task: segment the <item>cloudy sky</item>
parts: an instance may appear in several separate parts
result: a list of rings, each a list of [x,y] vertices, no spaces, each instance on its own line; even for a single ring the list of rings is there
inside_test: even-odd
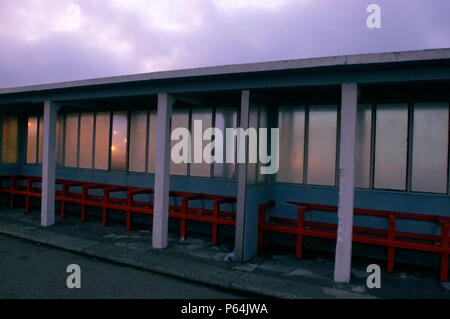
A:
[[[0,87],[6,87],[174,69],[251,62],[348,54],[450,47],[450,0],[219,0],[0,0]],[[381,9],[381,29],[369,29],[366,25],[367,14],[366,9],[370,3],[377,3]]]

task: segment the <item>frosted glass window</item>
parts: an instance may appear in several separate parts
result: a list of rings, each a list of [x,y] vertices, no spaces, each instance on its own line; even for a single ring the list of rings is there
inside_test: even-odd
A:
[[[404,190],[406,183],[407,140],[408,132],[408,108],[407,104],[381,104],[377,106],[376,115],[376,130],[375,153],[375,166],[374,187],[377,188],[387,189]]]
[[[192,135],[192,153],[190,169],[190,176],[196,176],[211,177],[211,165],[203,161],[203,153],[202,156],[202,163],[194,163],[194,151],[195,143],[196,139],[202,140],[202,152],[206,145],[210,143],[210,141],[203,140],[203,134],[207,128],[212,127],[212,108],[199,108],[192,111],[191,133]],[[202,136],[196,136],[197,133],[194,129],[194,120],[202,120],[202,130],[199,134]]]
[[[78,133],[78,113],[67,113],[66,118],[65,146],[65,154],[64,165],[67,167],[77,167],[77,155]]]
[[[226,128],[236,128],[237,124],[237,113],[236,108],[217,108],[215,116],[215,127],[219,129],[223,132],[223,163],[214,163],[214,176],[222,178],[235,178],[235,163],[226,163],[226,142],[227,144],[226,135]],[[235,153],[236,151],[236,145],[235,147]]]
[[[189,110],[185,109],[174,109],[173,112],[171,122],[171,131],[179,127],[189,128]],[[177,175],[187,175],[187,163],[183,163],[175,164],[171,159],[170,170],[170,174]],[[171,141],[171,150],[174,145],[178,143],[176,139],[175,141]]]
[[[26,162],[27,164],[31,164],[36,163],[37,155],[37,144],[38,124],[38,120],[37,116],[29,116],[28,118],[27,129],[27,158]]]
[[[250,106],[249,115],[249,128],[254,128],[258,133],[258,123],[259,117],[258,106],[256,105],[252,105]],[[257,171],[257,163],[249,163],[248,161],[247,168],[247,184],[252,184],[256,183]],[[247,143],[248,150],[250,153],[250,147]],[[249,158],[247,155],[247,159]]]
[[[95,169],[108,169],[109,148],[110,136],[110,112],[100,112],[96,113],[95,132]]]
[[[39,117],[39,130],[38,153],[38,163],[42,163],[43,155],[43,128],[44,120],[42,115],[40,116]]]
[[[84,168],[92,168],[92,160],[93,138],[93,133],[94,117],[93,113],[82,113],[80,120],[80,148],[79,163],[79,167]]]
[[[308,184],[323,185],[329,185],[334,186],[336,178],[336,149],[337,127],[337,107],[334,105],[317,105],[310,108],[309,117],[309,130],[308,153]]]
[[[112,133],[111,152],[111,170],[120,171],[126,171],[127,167],[126,165],[127,147],[128,142],[127,137],[128,133],[127,112],[114,112],[113,115]]]
[[[370,188],[370,177],[371,171],[370,167],[371,159],[371,119],[372,121],[371,104],[358,105],[357,115],[356,138],[356,147],[355,170],[355,187],[366,188]]]
[[[7,115],[3,118],[2,141],[2,164],[12,164],[17,163],[17,147],[18,125],[18,119],[16,115]]]
[[[151,110],[149,114],[149,140],[148,161],[148,172],[151,173],[155,173],[155,169],[156,149],[156,140],[157,118],[157,111],[155,110]]]
[[[275,180],[279,182],[303,183],[304,140],[305,126],[305,106],[283,106],[279,108],[278,118],[279,138],[279,169]]]
[[[64,116],[62,115],[58,115],[57,117],[56,130],[56,162],[57,166],[61,167],[63,164],[63,155],[64,139],[63,141],[64,133]]]
[[[147,111],[137,111],[131,112],[130,121],[130,136],[129,159],[129,170],[135,172],[145,172],[146,158],[145,154],[146,148],[147,122]]]
[[[448,157],[449,107],[447,103],[418,103],[414,105],[414,111],[412,169],[412,191],[447,193],[447,167]]]

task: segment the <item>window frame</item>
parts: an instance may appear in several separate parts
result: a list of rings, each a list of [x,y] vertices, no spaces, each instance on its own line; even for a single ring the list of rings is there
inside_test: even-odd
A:
[[[371,127],[370,142],[370,156],[369,187],[359,187],[355,186],[355,189],[366,191],[381,191],[414,194],[430,196],[450,196],[450,101],[439,99],[431,99],[421,100],[370,100],[358,101],[358,107],[363,104],[370,105],[371,119],[370,123]],[[414,103],[445,103],[449,109],[449,115],[448,122],[449,132],[447,162],[447,188],[445,193],[417,191],[412,190],[412,158],[414,126]],[[378,104],[407,104],[407,129],[406,174],[405,189],[401,190],[378,188],[374,188],[375,160],[376,125],[377,121],[376,110]],[[336,186],[322,185],[313,185],[307,183],[308,177],[308,162],[309,134],[309,118],[310,106],[323,104],[321,103],[300,103],[291,103],[277,104],[275,108],[277,118],[276,125],[278,126],[278,119],[280,106],[288,106],[305,105],[304,147],[303,178],[303,182],[291,182],[277,181],[276,177],[273,178],[273,183],[283,185],[291,185],[333,188],[339,189],[339,164],[340,142],[341,120],[341,106],[339,102],[337,110],[338,114],[336,152]]]

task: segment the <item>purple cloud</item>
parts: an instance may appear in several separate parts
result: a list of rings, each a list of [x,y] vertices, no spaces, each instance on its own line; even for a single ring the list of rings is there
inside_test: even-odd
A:
[[[173,0],[169,1],[121,0],[72,1],[50,0],[27,0],[23,1],[3,0],[0,4],[0,87],[52,82],[181,68],[347,54],[450,47],[450,23],[447,15],[450,10],[450,0],[430,1],[424,0],[395,1],[381,0],[376,1],[290,0]],[[366,8],[371,2],[381,5],[382,29],[367,29],[366,24]]]

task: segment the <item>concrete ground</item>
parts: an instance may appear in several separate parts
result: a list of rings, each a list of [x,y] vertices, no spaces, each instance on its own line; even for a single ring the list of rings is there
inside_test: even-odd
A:
[[[167,298],[179,298],[236,299],[248,296],[177,279],[130,267],[104,261],[48,246],[0,234],[0,298],[138,298],[150,298],[154,299]],[[66,273],[67,265],[78,264],[81,270],[81,287],[77,289],[69,289],[65,283],[70,273]]]
[[[267,249],[264,255],[255,257],[246,264],[238,265],[227,258],[232,250],[232,243],[222,243],[215,247],[210,244],[209,236],[188,233],[188,238],[183,241],[178,240],[178,232],[175,228],[169,235],[169,248],[162,250],[152,250],[151,245],[151,233],[148,225],[139,227],[132,231],[127,231],[122,223],[112,221],[108,227],[102,227],[100,220],[92,218],[82,225],[76,213],[63,220],[57,217],[56,224],[48,228],[39,227],[39,210],[26,214],[23,209],[0,209],[0,233],[6,234],[60,248],[88,256],[190,281],[206,284],[217,288],[270,297],[293,298],[450,298],[450,284],[439,282],[439,270],[396,264],[395,271],[391,274],[386,273],[382,263],[381,289],[369,289],[366,285],[366,266],[380,261],[354,258],[351,284],[336,284],[333,280],[334,255],[329,254],[306,251],[303,260],[296,260],[292,248],[285,249],[274,247]],[[109,273],[107,264],[101,264],[102,269]],[[188,298],[194,296],[181,293],[180,297]]]

